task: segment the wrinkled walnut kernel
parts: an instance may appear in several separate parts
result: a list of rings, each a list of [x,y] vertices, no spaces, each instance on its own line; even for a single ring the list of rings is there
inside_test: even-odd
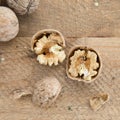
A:
[[[100,67],[101,67],[100,60],[100,59],[97,53],[92,49],[91,49],[84,47],[75,47],[70,53],[68,57],[67,70],[68,78],[69,76],[72,80],[73,79],[80,81],[89,82],[93,81],[94,78],[98,75]]]
[[[43,107],[51,105],[56,99],[58,96],[61,90],[61,85],[57,79],[55,78],[46,78],[41,81],[36,82],[33,92],[33,94],[32,99],[33,103],[39,106]]]
[[[58,65],[58,62],[63,62],[66,57],[65,53],[63,49],[65,46],[65,42],[63,36],[58,31],[47,29],[49,30],[44,30],[39,32],[33,36],[32,45],[32,49],[37,55],[37,59],[41,65],[42,64],[52,66],[54,63],[54,65]]]
[[[101,95],[96,95],[96,96],[91,98],[90,101],[90,105],[93,110],[96,111],[101,108],[103,104],[104,104],[108,101],[109,97],[108,94],[99,94]]]

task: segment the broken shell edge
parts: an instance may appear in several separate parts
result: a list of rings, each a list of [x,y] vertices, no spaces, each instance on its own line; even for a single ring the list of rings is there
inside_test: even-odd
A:
[[[57,30],[53,29],[44,29],[42,30],[41,30],[34,34],[32,38],[31,45],[31,50],[34,51],[34,45],[37,41],[36,38],[44,33],[58,33],[59,34],[61,38],[63,43],[62,45],[63,49],[66,45],[65,44],[65,40],[62,33]]]
[[[86,46],[82,46],[76,45],[78,46],[73,47],[68,54],[67,59],[66,67],[66,71],[68,78],[70,78],[72,80],[80,81],[86,83],[90,83],[96,80],[98,77],[100,75],[102,66],[100,54],[97,52],[92,48],[90,48]],[[69,72],[69,65],[70,59],[69,59],[75,50],[79,49],[83,49],[84,50],[86,48],[91,51],[94,51],[96,53],[99,60],[100,67],[99,67],[97,75],[91,80],[89,81],[79,78],[72,77]]]

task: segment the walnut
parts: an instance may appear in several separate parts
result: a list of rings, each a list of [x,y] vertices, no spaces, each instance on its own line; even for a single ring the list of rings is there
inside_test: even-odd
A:
[[[13,11],[6,7],[2,7],[1,5],[0,10],[0,41],[8,41],[14,38],[15,38],[18,33],[19,29],[19,25],[18,20],[16,16]]]
[[[91,48],[76,46],[78,47],[75,47],[70,51],[67,62],[67,69],[66,69],[68,77],[74,80],[82,81],[88,83],[92,82],[92,81],[96,79],[93,79],[97,77],[95,76],[98,76],[101,66],[100,58],[96,51]]]
[[[100,94],[95,96],[90,99],[90,105],[93,110],[96,111],[102,107],[102,105],[106,103],[109,99],[109,95],[104,93],[102,94]]]
[[[41,81],[36,82],[33,92],[32,100],[34,104],[35,104],[42,107],[50,106],[56,99],[58,96],[61,90],[61,84],[59,82],[56,78],[46,78]]]
[[[17,14],[22,15],[33,13],[38,7],[39,5],[39,0],[7,0],[8,6],[14,10]]]
[[[33,36],[32,43],[32,49],[37,55],[37,60],[38,60],[40,64],[52,66],[54,63],[54,65],[58,65],[58,62],[63,62],[66,57],[66,55],[63,48],[65,47],[65,42],[63,37],[61,33],[55,30],[50,29],[46,29],[44,30],[43,30],[37,33]]]

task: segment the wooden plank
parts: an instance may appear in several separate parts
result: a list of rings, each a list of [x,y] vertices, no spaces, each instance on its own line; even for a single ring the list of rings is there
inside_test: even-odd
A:
[[[119,113],[120,113],[120,84],[120,44],[120,38],[85,38],[81,39],[71,38],[66,38],[66,43],[67,45],[66,50],[67,54],[71,47],[78,44],[91,47],[98,51],[101,56],[103,65],[102,72],[98,79],[94,83],[86,84],[68,79],[65,72],[65,67],[66,61],[60,65],[56,67],[55,66],[51,67],[43,66],[38,63],[34,55],[30,50],[30,43],[31,37],[19,37],[14,40],[7,43],[0,43],[0,58],[5,58],[5,60],[0,63],[0,120],[27,120],[25,119],[32,120],[77,120],[116,120],[120,119]],[[61,93],[56,102],[50,108],[46,109],[42,109],[38,107],[33,105],[30,97],[22,99],[17,101],[10,98],[10,93],[13,89],[22,88],[27,86],[31,86],[35,82],[45,77],[46,76],[55,76],[61,83],[63,88]],[[105,92],[109,93],[110,97],[110,101],[106,104],[97,112],[93,112],[89,106],[89,101],[88,103],[89,98],[96,94],[96,93]]]
[[[42,29],[51,28],[56,29],[60,31],[67,37],[76,37],[95,36],[103,36],[107,37],[120,36],[120,0],[40,0],[40,4],[39,8],[36,12],[31,15],[27,16],[19,16],[20,24],[20,31],[18,36],[21,37],[31,37],[33,34]]]

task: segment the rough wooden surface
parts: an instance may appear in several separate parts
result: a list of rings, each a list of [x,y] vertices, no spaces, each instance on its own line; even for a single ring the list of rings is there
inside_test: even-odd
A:
[[[88,36],[107,37],[120,37],[120,0],[40,0],[40,6],[38,10],[34,14],[27,16],[23,17],[19,16],[20,24],[20,31],[17,38],[7,43],[0,43],[0,58],[5,58],[0,61],[0,120],[119,120],[120,118],[120,84],[120,38],[80,38]],[[97,50],[100,54],[102,58],[103,67],[102,72],[98,79],[94,83],[86,84],[68,79],[65,72],[65,67],[66,61],[59,66],[50,68],[45,66],[40,65],[36,60],[35,56],[30,50],[30,46],[31,36],[38,31],[46,28],[53,28],[61,31],[64,35],[66,39],[67,45],[66,51],[67,55],[71,47],[78,44],[87,46],[92,47]],[[29,97],[16,101],[11,98],[11,92],[15,89],[25,88],[26,87],[31,86],[37,81],[41,79],[46,76],[56,76],[63,86],[61,94],[55,103],[50,108],[46,109],[42,109],[36,106],[31,103],[31,98]],[[105,92],[109,93],[110,97],[110,101],[103,106],[99,111],[93,112],[89,106],[89,98],[101,92]]]
[[[58,120],[114,120],[120,120],[120,114],[119,116],[120,110],[120,70],[120,42],[119,38],[92,38],[74,39],[66,38],[67,45],[66,52],[67,53],[73,45],[85,45],[93,48],[98,51],[101,56],[103,65],[102,72],[98,79],[94,83],[86,84],[68,79],[65,72],[65,67],[66,61],[60,65],[56,67],[48,67],[40,65],[36,60],[35,56],[30,50],[30,43],[31,37],[19,37],[8,43],[0,43],[0,56],[6,59],[0,63],[0,120]],[[11,92],[15,89],[23,88],[27,86],[31,86],[35,82],[41,79],[46,76],[55,76],[61,83],[63,87],[62,91],[55,104],[53,104],[50,108],[46,109],[42,109],[36,106],[31,103],[31,98],[29,97],[16,101],[11,98]],[[105,92],[110,95],[110,99],[99,111],[95,112],[92,111],[89,105],[89,99],[96,94],[100,93]]]
[[[95,36],[107,36],[105,37],[112,36],[120,36],[120,0],[40,0],[40,5],[38,11],[31,15],[22,17],[19,17],[20,21],[20,32],[18,36],[21,37],[27,36],[26,37],[32,36],[37,30],[48,28],[53,28],[63,32],[64,35],[68,37],[76,37]],[[96,6],[96,3],[98,3],[98,6]]]

